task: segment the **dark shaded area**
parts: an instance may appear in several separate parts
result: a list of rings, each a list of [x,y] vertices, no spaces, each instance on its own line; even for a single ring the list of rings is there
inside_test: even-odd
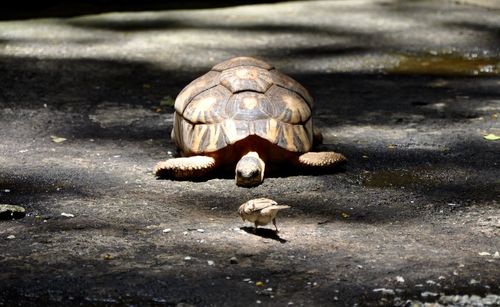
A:
[[[56,93],[65,94],[67,100],[73,101],[82,94],[91,106],[98,102],[106,101],[110,94],[116,95],[115,101],[151,105],[167,94],[175,96],[187,83],[208,71],[214,63],[207,62],[205,69],[185,71],[166,71],[149,64],[121,61],[76,59],[43,60],[19,57],[13,58],[5,57],[0,59],[0,63],[9,64],[0,66],[0,70],[5,87],[1,94],[5,104],[14,100],[24,101],[35,96],[42,101],[50,98],[58,102]],[[498,90],[493,83],[500,78],[494,76],[490,86],[485,89],[483,84],[476,87],[470,85],[480,83],[478,77],[457,77],[432,74],[426,75],[424,71],[418,75],[405,73],[401,75],[396,71],[390,74],[384,72],[364,73],[354,73],[290,74],[310,90],[318,104],[317,109],[321,110],[329,107],[339,109],[351,107],[353,103],[363,103],[368,110],[378,108],[383,110],[396,99],[404,101],[411,99],[410,104],[421,106],[434,102],[438,98],[444,100],[460,95],[464,96],[477,94],[481,100],[498,96]],[[343,54],[354,54],[363,49],[327,46],[293,51],[304,57],[325,55],[333,58]],[[448,83],[440,87],[433,87],[430,82],[444,78]],[[30,82],[34,87],[34,93],[26,93],[22,89]],[[272,62],[273,56],[264,51],[257,55]],[[40,80],[45,80],[57,86],[46,88]],[[387,97],[387,88],[395,89],[393,97]],[[401,105],[407,110],[409,106],[405,103]],[[287,73],[287,71],[277,67],[282,72]],[[143,84],[151,86],[144,89]],[[128,81],[128,87],[122,86]],[[77,84],[86,84],[77,88]],[[347,103],[347,98],[353,100]],[[270,53],[274,52],[271,48]]]
[[[71,17],[79,15],[95,14],[118,11],[123,12],[151,11],[158,10],[175,10],[198,9],[225,7],[263,3],[275,3],[281,1],[263,0],[232,0],[204,1],[198,0],[176,1],[168,1],[148,0],[144,1],[132,0],[119,1],[109,0],[96,0],[84,1],[64,0],[62,1],[48,0],[34,2],[20,1],[8,3],[0,13],[0,20],[9,20],[35,18],[58,17]]]
[[[386,74],[382,73],[354,74],[349,73],[313,74],[291,74],[309,90],[316,100],[316,116],[318,125],[327,120],[338,125],[347,124],[384,124],[403,125],[413,121],[417,124],[453,123],[488,114],[478,110],[500,95],[500,91],[495,83],[498,77],[490,78],[486,83],[475,77],[463,77]],[[0,94],[0,102],[5,107],[42,107],[45,102],[49,108],[63,110],[69,108],[90,113],[100,104],[110,102],[119,105],[139,105],[153,110],[160,106],[160,100],[167,95],[175,97],[185,85],[208,70],[211,64],[207,62],[207,69],[203,71],[184,72],[178,71],[165,71],[146,64],[121,62],[102,60],[39,60],[27,58],[4,58],[0,61],[10,65],[0,67],[0,79],[4,87]],[[110,131],[110,137],[133,135],[132,131]],[[442,110],[424,107],[439,102],[450,102]],[[440,87],[432,87],[432,81],[445,79],[448,85]],[[475,97],[474,105],[469,104],[470,99],[460,97]],[[169,113],[174,109],[163,108],[162,112]],[[397,111],[393,108],[395,101],[399,103]],[[74,127],[83,133],[82,137],[86,137],[86,131]],[[157,135],[157,132],[147,131],[148,135]],[[27,84],[30,84],[30,91],[25,90]],[[148,88],[144,88],[143,84],[148,84]]]
[[[38,203],[56,196],[63,197],[67,196],[78,197],[85,197],[89,194],[81,188],[84,186],[88,186],[91,181],[75,172],[71,175],[71,171],[61,170],[54,172],[47,168],[48,172],[52,173],[52,176],[47,176],[48,173],[13,174],[0,171],[0,203],[19,204],[29,204]]]

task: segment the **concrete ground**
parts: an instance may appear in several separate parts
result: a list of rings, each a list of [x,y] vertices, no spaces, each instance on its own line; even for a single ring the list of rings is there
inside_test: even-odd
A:
[[[0,306],[130,305],[207,306],[290,305],[416,305],[431,301],[446,305],[500,305],[500,166],[500,141],[485,140],[484,135],[499,135],[500,91],[500,11],[492,7],[449,1],[300,1],[230,7],[98,14],[65,18],[45,18],[0,22],[0,204],[20,205],[26,210],[25,218],[0,221]],[[260,56],[305,85],[316,100],[316,125],[323,130],[324,143],[319,150],[336,150],[349,158],[345,171],[329,174],[270,174],[261,186],[250,189],[236,187],[230,174],[221,174],[202,182],[158,180],[151,174],[154,164],[177,153],[169,138],[172,121],[172,100],[184,86],[220,61],[239,55]],[[265,227],[254,235],[237,214],[238,205],[254,197],[268,197],[292,206],[278,215],[279,235]]]

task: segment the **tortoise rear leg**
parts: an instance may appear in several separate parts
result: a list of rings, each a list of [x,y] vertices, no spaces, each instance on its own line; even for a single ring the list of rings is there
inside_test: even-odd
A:
[[[214,158],[206,156],[194,156],[190,157],[186,157],[178,158],[171,159],[157,163],[154,169],[155,176],[162,178],[185,179],[195,178],[200,177],[205,175],[214,169],[216,165]]]
[[[334,152],[307,152],[298,157],[298,161],[300,165],[306,168],[311,169],[327,169],[339,167],[345,164],[348,160],[342,154]]]

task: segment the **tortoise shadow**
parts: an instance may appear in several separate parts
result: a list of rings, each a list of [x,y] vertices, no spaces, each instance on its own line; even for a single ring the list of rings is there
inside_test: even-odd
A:
[[[275,240],[283,244],[287,242],[287,240],[283,239],[278,235],[276,231],[272,230],[273,229],[259,228],[255,229],[254,227],[244,226],[245,227],[240,227],[240,229],[250,234],[262,237],[263,238]]]

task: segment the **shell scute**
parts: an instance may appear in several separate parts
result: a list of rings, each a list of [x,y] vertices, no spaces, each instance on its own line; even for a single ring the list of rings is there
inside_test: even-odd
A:
[[[309,93],[302,85],[292,78],[275,70],[269,71],[272,78],[273,83],[281,87],[295,92],[301,96],[307,103],[312,109],[313,105],[313,99]]]
[[[279,123],[280,126],[276,144],[281,147],[294,152],[305,152],[309,151],[312,147],[313,136],[312,133],[312,121],[310,120],[303,125],[296,125],[284,123],[283,122]]]
[[[205,91],[194,97],[184,110],[183,114],[184,118],[192,123],[198,124],[199,123],[220,123],[227,117],[224,110],[227,102],[231,96],[231,92],[221,85],[218,85]]]
[[[242,120],[250,122],[256,120],[266,119],[273,116],[274,114],[273,106],[266,95],[250,91],[246,91],[235,94],[230,98],[226,106],[226,113],[228,117],[237,120]]]
[[[265,93],[273,83],[270,73],[264,69],[252,66],[239,66],[222,71],[220,77],[220,83],[234,93],[245,91],[253,91],[263,93]]]
[[[194,97],[198,95],[204,91],[216,86],[219,84],[218,79],[220,72],[213,71],[209,71],[209,72],[194,80],[183,89],[179,94],[176,99],[174,106],[177,113],[183,114],[184,110]]]
[[[270,88],[270,89],[266,94],[272,102],[275,111],[275,118],[286,123],[295,124],[305,123],[311,116],[311,108],[304,100],[301,96],[294,92],[275,85]]]

